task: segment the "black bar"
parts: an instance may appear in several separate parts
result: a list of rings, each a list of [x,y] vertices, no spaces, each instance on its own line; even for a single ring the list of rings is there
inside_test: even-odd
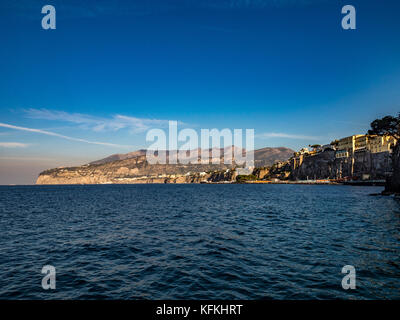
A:
[[[362,312],[376,312],[380,310],[389,313],[391,308],[395,313],[400,305],[400,300],[394,301],[346,301],[342,300],[326,301],[254,301],[232,300],[204,300],[198,301],[176,300],[156,300],[152,301],[144,300],[135,301],[123,300],[89,301],[31,301],[21,300],[19,301],[0,301],[0,307],[3,314],[6,308],[14,315],[24,313],[30,316],[35,314],[44,316],[75,318],[80,315],[82,308],[91,315],[98,315],[110,317],[122,314],[131,319],[253,319],[265,319],[293,315],[298,316],[303,315],[324,317],[328,315],[332,317],[341,317],[352,315],[358,315]]]

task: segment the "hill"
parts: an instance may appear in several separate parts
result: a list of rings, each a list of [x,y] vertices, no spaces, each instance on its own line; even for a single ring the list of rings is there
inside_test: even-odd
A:
[[[125,154],[115,154],[82,166],[65,168],[58,168],[46,170],[39,174],[36,184],[99,184],[122,183],[196,183],[211,179],[223,180],[228,179],[232,180],[234,176],[231,171],[236,167],[235,163],[228,165],[223,163],[223,151],[225,150],[220,149],[220,153],[219,164],[204,163],[194,164],[149,164],[146,159],[146,150],[139,150]],[[275,161],[285,161],[292,155],[294,151],[290,149],[281,147],[282,148],[267,148],[259,149],[254,151],[255,163],[255,167],[260,167],[272,165]],[[213,151],[209,148],[210,159]]]

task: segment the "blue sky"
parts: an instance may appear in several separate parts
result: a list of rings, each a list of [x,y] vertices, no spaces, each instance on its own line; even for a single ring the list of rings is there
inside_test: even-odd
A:
[[[333,139],[364,132],[375,118],[400,111],[400,5],[398,1],[260,0],[212,0],[85,1],[14,1],[2,0],[0,4],[0,184],[19,183],[32,183],[40,171],[51,167],[82,164],[115,153],[124,153],[148,146],[145,140],[146,131],[151,128],[165,128],[168,120],[180,120],[179,128],[254,128],[256,133],[255,147],[286,146],[295,149],[315,143],[328,143]],[[341,29],[341,7],[346,4],[353,4],[357,11],[357,30]],[[57,30],[41,29],[41,7],[50,3],[56,8]]]

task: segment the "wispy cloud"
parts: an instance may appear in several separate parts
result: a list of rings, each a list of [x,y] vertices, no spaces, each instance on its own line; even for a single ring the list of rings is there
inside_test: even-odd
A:
[[[116,114],[111,118],[102,118],[80,113],[70,113],[62,111],[31,108],[24,110],[28,118],[37,119],[59,121],[74,123],[80,125],[81,127],[91,129],[97,132],[104,131],[117,131],[121,129],[128,129],[134,133],[138,133],[143,132],[153,127],[168,127],[168,120],[139,118]]]
[[[111,147],[126,148],[132,148],[132,146],[122,145],[104,142],[94,141],[90,141],[85,139],[77,138],[72,137],[63,135],[45,130],[30,128],[22,127],[4,123],[0,123],[0,127],[17,130],[31,132],[57,137],[68,140],[73,141],[81,142],[91,144],[107,146]]]
[[[271,133],[266,133],[256,134],[255,137],[258,138],[264,139],[275,138],[286,138],[290,139],[309,140],[320,140],[321,138],[322,137],[310,136],[297,134],[277,133],[269,132]]]
[[[0,142],[0,147],[9,148],[24,148],[29,146],[29,144],[22,143],[16,142]]]

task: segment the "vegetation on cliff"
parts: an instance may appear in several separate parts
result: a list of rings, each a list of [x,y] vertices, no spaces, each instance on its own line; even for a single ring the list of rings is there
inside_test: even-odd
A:
[[[255,175],[251,174],[252,175],[238,175],[236,178],[236,182],[239,183],[244,183],[248,181],[253,181],[257,180],[257,177]]]
[[[368,132],[368,134],[391,136],[399,141],[400,137],[400,112],[396,117],[390,116],[386,116],[380,119],[374,120],[371,124],[371,128]],[[400,193],[400,143],[398,142],[393,149],[392,156],[392,160],[393,174],[386,179],[385,192],[390,193]]]

